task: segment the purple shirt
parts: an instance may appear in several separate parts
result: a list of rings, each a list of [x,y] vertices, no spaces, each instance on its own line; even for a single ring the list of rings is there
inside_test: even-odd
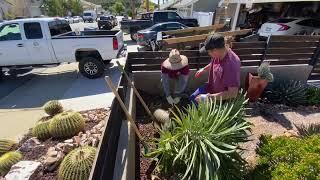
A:
[[[208,83],[206,87],[206,91],[211,94],[218,93],[228,90],[228,88],[233,87],[240,87],[240,69],[241,63],[239,58],[230,48],[227,53],[223,60],[219,61],[220,60],[212,58],[209,74]]]

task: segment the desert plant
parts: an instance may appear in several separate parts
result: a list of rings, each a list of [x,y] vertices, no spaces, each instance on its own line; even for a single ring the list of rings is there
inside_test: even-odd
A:
[[[11,167],[22,159],[22,154],[20,152],[16,151],[11,151],[6,153],[1,156],[0,157],[0,175],[3,176],[4,176],[10,171]]]
[[[87,180],[89,177],[92,165],[95,157],[96,149],[92,147],[88,146],[84,147],[82,147],[72,150],[63,160],[60,166],[58,173],[58,179],[61,180]]]
[[[64,112],[54,116],[50,122],[49,127],[50,133],[53,137],[58,138],[65,138],[73,136],[77,134],[84,129],[85,124],[85,120],[83,119],[82,115],[76,112],[70,112]]]
[[[307,99],[307,103],[310,105],[319,105],[320,103],[320,88],[314,87],[308,87],[306,93]]]
[[[244,113],[244,106],[246,101],[243,95],[239,95],[236,99],[227,102],[223,102],[215,99],[199,103],[198,108],[193,104],[185,109],[186,113],[178,109],[178,113],[172,112],[174,115],[173,121],[177,124],[175,128],[169,131],[160,131],[160,138],[155,141],[158,149],[146,155],[158,158],[159,166],[165,174],[167,172],[183,173],[182,179],[226,179],[240,178],[243,173],[244,162],[241,157],[237,154],[236,150],[242,151],[237,146],[238,143],[246,141],[248,136],[246,132],[251,126],[243,117]]]
[[[295,125],[298,131],[298,133],[299,135],[304,137],[309,136],[316,135],[320,135],[320,124],[311,124],[307,125]]]
[[[43,109],[44,107],[44,110],[48,115],[53,116],[59,113],[63,112],[63,107],[61,103],[57,100],[52,100],[48,102],[44,105]]]
[[[320,179],[320,136],[312,136],[301,139],[300,138],[284,137],[271,138],[271,136],[262,136],[260,139],[260,143],[259,148],[256,152],[260,155],[258,165],[255,174],[259,174],[260,179],[290,180],[295,179]]]
[[[17,144],[16,142],[11,140],[5,139],[0,139],[0,156],[3,154],[8,152],[14,149],[14,148]]]
[[[259,67],[257,70],[258,76],[263,79],[265,79],[270,82],[272,82],[274,78],[273,79],[273,74],[272,74],[270,69],[269,64],[268,62],[263,62]]]
[[[306,85],[299,81],[291,80],[276,80],[276,81],[272,83],[270,87],[267,88],[265,93],[266,97],[270,102],[275,103],[284,104],[289,106],[293,106],[302,105],[306,104]]]
[[[50,121],[45,121],[47,122],[41,122],[36,125],[32,130],[32,134],[35,138],[36,137],[41,140],[45,140],[51,137],[50,131],[49,127]]]

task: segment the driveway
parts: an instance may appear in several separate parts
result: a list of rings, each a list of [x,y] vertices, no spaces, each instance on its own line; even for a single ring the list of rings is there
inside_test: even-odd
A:
[[[78,72],[77,63],[73,63],[69,64],[64,64],[57,67],[49,68],[36,69],[29,72],[21,72],[16,75],[6,76],[4,80],[2,80],[0,88],[0,121],[2,125],[0,127],[0,138],[18,139],[31,128],[32,128],[38,119],[45,115],[42,109],[43,104],[48,101],[54,99],[60,100],[64,106],[66,110],[71,110],[80,111],[98,108],[106,108],[111,106],[114,96],[107,86],[103,78],[91,80],[84,77]],[[120,77],[120,73],[117,68],[116,61],[120,61],[121,65],[125,63],[125,58],[112,60],[105,72],[105,76],[110,76],[112,79],[114,84],[117,85]],[[125,34],[125,40],[128,45],[128,50],[135,51],[137,46],[129,40],[129,36]],[[73,24],[73,29],[78,28],[81,30],[89,24],[91,26],[95,26],[94,22],[86,24],[82,23]]]

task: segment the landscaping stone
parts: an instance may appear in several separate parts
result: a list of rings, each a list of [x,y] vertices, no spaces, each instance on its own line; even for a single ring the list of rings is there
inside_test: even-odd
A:
[[[67,139],[69,140],[65,140],[64,143],[73,143],[73,139]]]
[[[21,161],[11,167],[11,169],[5,177],[5,179],[10,180],[29,180],[29,179],[36,170],[41,164],[40,162],[32,161]]]

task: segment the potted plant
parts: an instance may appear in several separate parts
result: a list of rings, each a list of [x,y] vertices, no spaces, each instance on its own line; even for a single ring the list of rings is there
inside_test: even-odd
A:
[[[249,73],[248,74],[246,78],[246,82],[247,98],[248,98],[250,102],[254,102],[258,100],[261,95],[266,87],[268,83],[273,81],[273,75],[270,70],[269,63],[267,62],[263,62],[259,67],[257,71],[258,76],[253,75],[255,74]]]

